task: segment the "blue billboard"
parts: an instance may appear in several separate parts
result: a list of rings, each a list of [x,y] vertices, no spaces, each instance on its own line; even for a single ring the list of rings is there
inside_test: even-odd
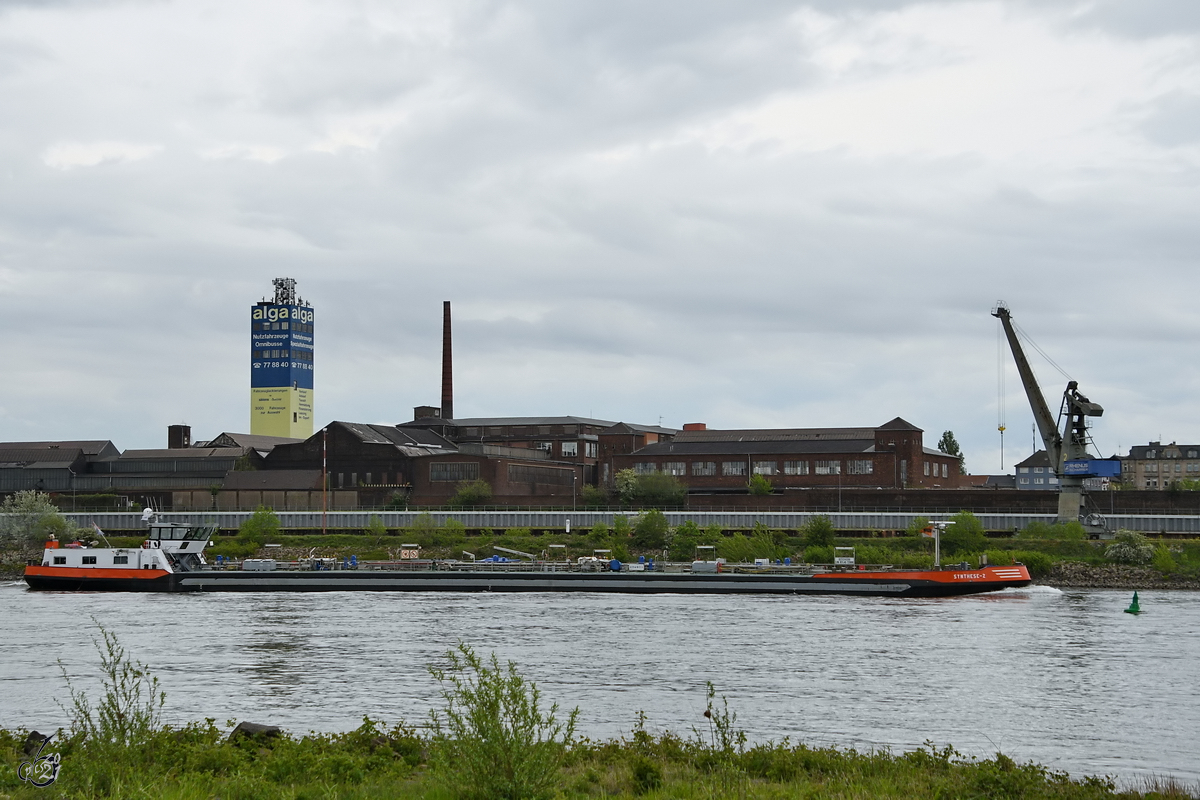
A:
[[[1117,460],[1105,459],[1089,459],[1087,460],[1069,460],[1064,462],[1064,475],[1071,476],[1098,477],[1119,478],[1121,473],[1121,462]]]
[[[307,306],[260,303],[251,308],[251,388],[289,388],[312,389],[314,370],[314,313],[312,308]]]

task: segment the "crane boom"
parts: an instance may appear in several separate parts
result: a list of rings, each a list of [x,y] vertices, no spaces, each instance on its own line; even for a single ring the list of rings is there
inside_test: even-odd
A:
[[[998,304],[993,313],[1001,322],[1012,353],[1037,426],[1052,466],[1059,466],[1062,454],[1062,438],[1057,429],[1057,422],[1051,413],[1022,348],[1011,320],[1010,310],[1003,304]]]
[[[1066,462],[1086,460],[1088,439],[1086,417],[1103,415],[1103,408],[1080,393],[1076,381],[1069,381],[1063,395],[1059,418],[1066,417],[1062,433],[1058,429],[1058,420],[1053,417],[1022,348],[1011,320],[1010,310],[1001,302],[991,313],[1000,320],[1014,358],[1052,469],[1060,481],[1058,522],[1078,521],[1083,500],[1083,476],[1079,474],[1067,474]]]

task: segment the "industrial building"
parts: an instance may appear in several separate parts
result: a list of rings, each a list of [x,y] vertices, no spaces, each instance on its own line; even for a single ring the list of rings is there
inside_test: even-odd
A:
[[[314,311],[297,296],[295,280],[289,278],[274,279],[275,294],[271,301],[264,299],[251,307],[250,398],[250,434],[304,439],[312,435],[314,428]]]
[[[686,425],[672,440],[651,444],[627,454],[614,454],[611,459],[613,470],[632,469],[640,474],[659,472],[675,476],[693,493],[745,492],[752,475],[761,475],[769,479],[777,491],[822,487],[922,488],[957,487],[959,475],[958,458],[923,446],[923,430],[898,417],[876,428],[831,428],[735,430],[709,430],[705,425]]]

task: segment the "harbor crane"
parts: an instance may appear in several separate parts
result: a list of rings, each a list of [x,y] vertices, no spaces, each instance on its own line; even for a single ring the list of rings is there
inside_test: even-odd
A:
[[[1079,521],[1083,502],[1083,486],[1085,478],[1099,474],[1087,452],[1087,419],[1103,415],[1103,408],[1079,392],[1077,382],[1070,379],[1064,392],[1058,418],[1052,415],[1023,350],[1012,321],[1009,308],[1001,301],[991,312],[1001,322],[1029,402],[1052,469],[1059,478],[1060,488],[1057,518],[1058,523]]]

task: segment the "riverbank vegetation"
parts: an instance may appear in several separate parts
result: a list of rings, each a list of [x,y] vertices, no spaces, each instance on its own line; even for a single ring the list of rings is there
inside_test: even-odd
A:
[[[1195,790],[1167,779],[1119,789],[1110,777],[1072,777],[1032,763],[1019,763],[1003,754],[979,760],[931,743],[912,752],[862,752],[782,741],[752,744],[737,726],[737,716],[709,683],[704,711],[688,734],[650,733],[641,714],[627,737],[597,742],[576,736],[577,709],[566,712],[544,702],[536,685],[523,677],[514,664],[478,655],[462,643],[429,671],[441,686],[442,707],[423,725],[387,724],[365,715],[360,727],[347,733],[295,735],[265,726],[219,726],[211,719],[179,727],[160,724],[163,696],[146,665],[130,660],[114,635],[102,629],[103,696],[94,706],[82,692],[70,687],[72,724],[44,746],[26,731],[0,730],[0,798],[223,798],[227,800],[323,798],[673,798],[854,798],[969,797],[1044,798],[1195,798]],[[42,789],[22,781],[41,746],[40,756],[57,754],[58,780]]]

